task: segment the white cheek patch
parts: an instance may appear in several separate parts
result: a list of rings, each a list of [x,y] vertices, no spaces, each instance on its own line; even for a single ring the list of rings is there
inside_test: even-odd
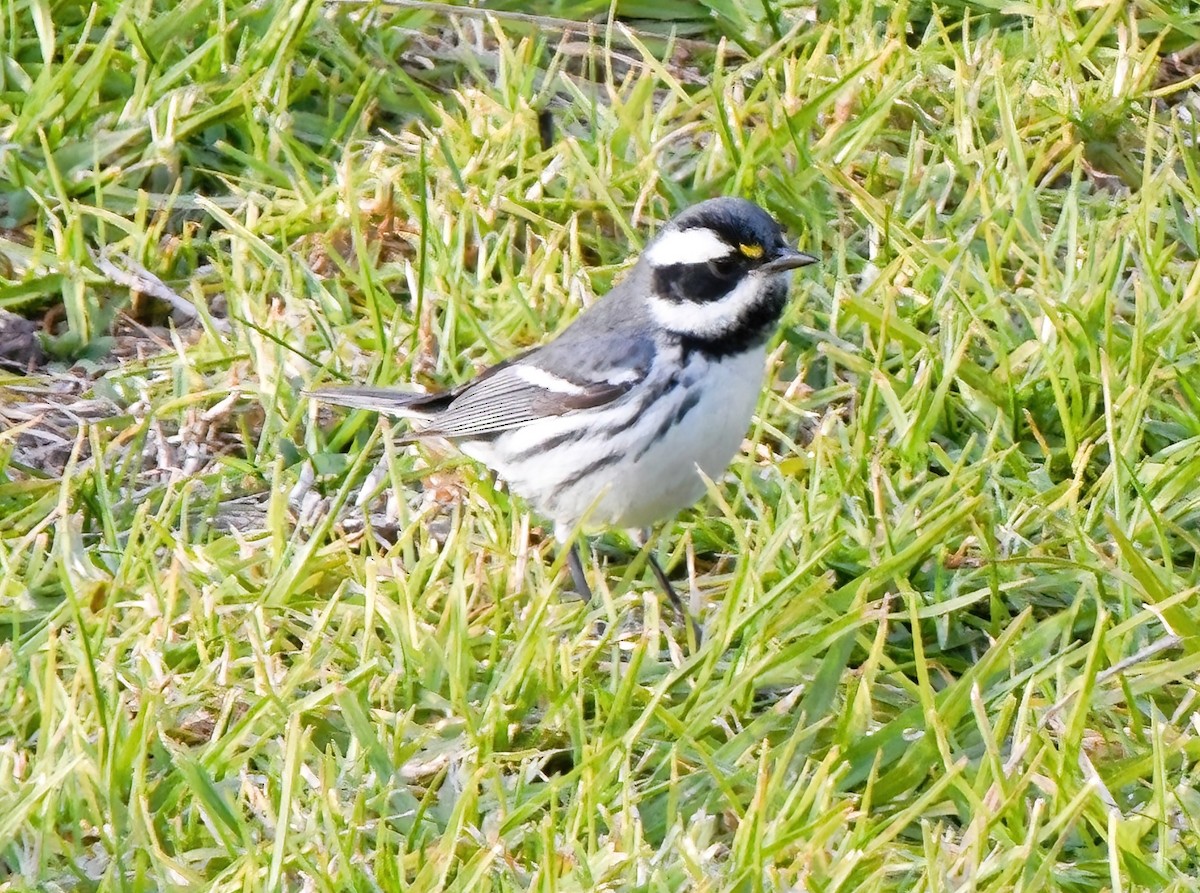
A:
[[[656,322],[669,331],[686,336],[703,337],[716,337],[738,322],[747,311],[762,299],[764,290],[769,286],[769,279],[752,274],[743,278],[741,282],[727,294],[718,300],[709,302],[675,302],[656,296],[650,297],[650,307]]]
[[[735,251],[729,244],[710,229],[702,227],[680,230],[670,230],[661,234],[646,251],[646,256],[653,265],[657,267],[679,264],[697,264],[731,255]]]

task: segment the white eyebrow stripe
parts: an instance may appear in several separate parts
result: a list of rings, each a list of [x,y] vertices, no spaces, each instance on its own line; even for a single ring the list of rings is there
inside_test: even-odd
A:
[[[536,366],[518,363],[512,367],[514,372],[527,383],[554,393],[573,395],[579,395],[585,393],[585,388]]]
[[[661,234],[646,251],[646,256],[654,266],[666,266],[676,264],[694,264],[729,256],[735,249],[710,229],[705,227],[695,227],[681,230],[669,230]]]

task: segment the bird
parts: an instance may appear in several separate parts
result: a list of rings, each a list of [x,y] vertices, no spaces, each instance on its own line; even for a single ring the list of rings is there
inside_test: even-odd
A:
[[[719,479],[739,451],[762,389],[768,346],[788,302],[791,272],[819,260],[789,244],[778,221],[759,205],[740,197],[724,196],[701,201],[676,215],[652,238],[625,277],[548,342],[494,365],[454,388],[430,393],[381,387],[340,386],[306,391],[313,400],[418,421],[405,441],[442,438],[495,473],[539,514],[552,522],[576,591],[589,602],[593,599],[574,534],[583,528],[624,528],[640,548],[655,527],[701,499],[708,479]],[[651,553],[651,571],[681,617],[692,620],[663,569]]]

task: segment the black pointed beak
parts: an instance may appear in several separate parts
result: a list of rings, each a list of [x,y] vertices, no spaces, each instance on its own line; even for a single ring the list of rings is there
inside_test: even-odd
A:
[[[760,268],[763,271],[771,274],[789,271],[816,263],[818,258],[800,251],[788,245],[784,245],[779,248],[774,257]]]

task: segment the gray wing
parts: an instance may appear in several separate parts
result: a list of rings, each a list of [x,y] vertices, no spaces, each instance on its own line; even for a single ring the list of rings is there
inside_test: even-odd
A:
[[[601,406],[617,400],[645,378],[654,362],[655,346],[653,340],[613,333],[607,337],[563,338],[506,363],[494,367],[456,390],[448,406],[433,415],[418,436],[442,436],[453,440],[493,435],[540,419]]]

